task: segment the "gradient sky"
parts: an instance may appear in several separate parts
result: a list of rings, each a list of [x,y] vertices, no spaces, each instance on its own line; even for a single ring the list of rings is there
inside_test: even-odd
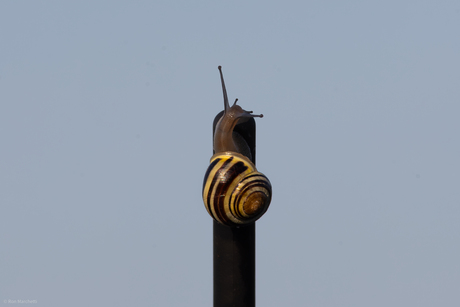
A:
[[[375,306],[460,306],[460,1],[50,1],[7,1],[0,3],[0,301],[36,300],[38,306],[212,306],[212,223],[201,200],[202,179],[211,157],[212,120],[224,108],[217,65],[222,65],[230,101],[239,98],[239,105],[265,117],[257,120],[257,167],[271,179],[274,191],[271,207],[257,224],[257,306]]]

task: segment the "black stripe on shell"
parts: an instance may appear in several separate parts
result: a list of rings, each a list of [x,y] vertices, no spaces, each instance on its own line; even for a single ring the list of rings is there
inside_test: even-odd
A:
[[[242,161],[238,161],[226,169],[223,167],[218,171],[216,173],[216,177],[219,177],[219,182],[215,190],[215,193],[212,198],[213,200],[213,206],[216,214],[216,218],[224,224],[232,224],[231,220],[227,216],[225,209],[225,205],[224,201],[227,193],[231,193],[234,191],[229,191],[229,187],[233,184],[235,180],[239,178],[240,174],[244,173],[249,167]],[[233,160],[233,157],[230,159]],[[218,181],[214,178],[214,180]]]
[[[271,184],[267,177],[261,173],[256,172],[246,177],[242,180],[238,186],[243,188],[237,192],[235,191],[229,201],[231,205],[231,209],[237,219],[244,220],[256,220],[266,212],[270,203],[271,199]],[[241,199],[245,192],[253,188],[254,187],[258,188],[257,192],[264,192],[268,198],[264,210],[260,211],[257,215],[248,217],[243,215],[238,209],[238,205],[242,199]]]
[[[215,217],[212,210],[211,211],[211,207],[215,207],[214,201],[215,197],[215,193],[213,193],[214,187],[218,179],[217,177],[221,170],[226,168],[226,167],[233,159],[233,157],[231,157],[225,161],[224,162],[220,167],[219,169],[216,169],[216,165],[223,159],[221,158],[216,158],[210,165],[204,179],[203,189],[203,193],[207,193],[202,195],[206,198],[206,202],[208,211],[214,219]],[[211,179],[208,177],[212,177],[210,185],[208,190],[204,192],[204,186],[205,188],[206,182]]]
[[[207,180],[208,177],[211,172],[216,164],[222,159],[220,158],[216,158],[209,166],[204,177],[203,183],[202,192],[203,195],[205,187]]]

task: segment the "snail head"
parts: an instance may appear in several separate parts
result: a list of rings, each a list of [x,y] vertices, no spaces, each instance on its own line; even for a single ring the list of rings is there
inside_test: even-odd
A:
[[[231,107],[230,107],[223,75],[221,66],[218,66],[218,67],[220,74],[223,92],[224,100],[224,116],[227,116],[235,121],[237,121],[237,123],[241,123],[245,122],[250,119],[248,118],[259,117],[263,117],[263,114],[257,115],[253,114],[252,115],[253,111],[247,111],[243,109],[238,105],[237,104],[238,99],[235,99],[235,101]]]

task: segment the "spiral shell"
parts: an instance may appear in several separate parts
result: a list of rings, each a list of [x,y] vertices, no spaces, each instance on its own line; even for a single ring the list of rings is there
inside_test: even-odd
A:
[[[211,162],[205,175],[203,185],[203,198],[205,206],[209,214],[217,221],[225,225],[240,225],[254,222],[266,212],[270,203],[272,190],[270,182],[266,176],[256,170],[255,166],[249,159],[242,155],[234,152],[225,152],[216,154],[211,158]]]

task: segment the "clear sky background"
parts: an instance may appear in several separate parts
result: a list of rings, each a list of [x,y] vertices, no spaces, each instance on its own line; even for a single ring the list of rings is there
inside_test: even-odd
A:
[[[0,5],[0,300],[37,300],[37,306],[212,306],[212,222],[201,201],[202,179],[212,153],[212,120],[224,108],[217,65],[222,65],[230,101],[238,97],[240,106],[265,115],[257,121],[257,167],[271,179],[274,191],[271,207],[257,225],[257,306],[460,306],[460,1],[50,1],[4,1]]]

